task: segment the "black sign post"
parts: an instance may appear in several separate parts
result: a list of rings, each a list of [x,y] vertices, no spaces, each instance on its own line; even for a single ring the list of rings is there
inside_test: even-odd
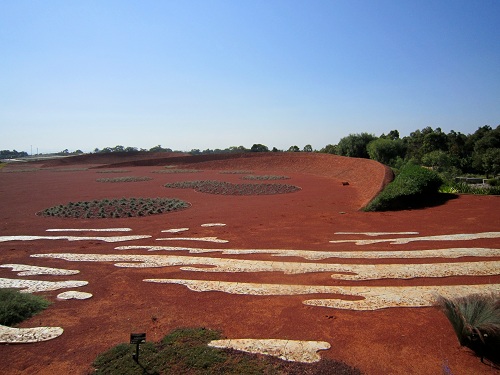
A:
[[[136,344],[136,352],[132,356],[135,362],[138,363],[139,361],[140,344],[146,341],[146,333],[131,333],[130,338],[130,344]]]

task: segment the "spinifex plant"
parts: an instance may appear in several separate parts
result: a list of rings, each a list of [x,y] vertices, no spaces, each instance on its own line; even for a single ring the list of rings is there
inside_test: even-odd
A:
[[[481,361],[485,357],[497,363],[500,358],[500,300],[499,295],[485,295],[473,294],[468,296],[452,299],[446,298],[442,296],[438,297],[437,303],[450,322],[461,345],[466,346],[475,351],[481,358]]]
[[[123,198],[119,199],[107,199],[77,202],[70,202],[65,205],[60,205],[51,207],[37,213],[38,216],[55,217],[78,218],[118,218],[142,216],[146,216],[174,211],[189,207],[189,203],[173,198]]]
[[[283,184],[260,183],[256,184],[235,184],[228,182],[209,180],[204,180],[200,181],[189,181],[169,183],[163,185],[168,188],[191,188],[204,193],[224,195],[266,195],[290,193],[300,190],[301,188],[293,185]]]

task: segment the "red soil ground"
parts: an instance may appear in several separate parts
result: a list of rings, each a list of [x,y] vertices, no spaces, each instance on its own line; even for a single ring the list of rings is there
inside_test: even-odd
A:
[[[235,295],[219,292],[193,292],[183,286],[144,283],[145,278],[172,278],[291,284],[324,285],[404,286],[500,283],[500,276],[428,278],[363,281],[356,282],[333,280],[328,272],[286,276],[281,273],[204,273],[183,271],[176,267],[150,268],[119,268],[110,263],[72,262],[47,258],[29,258],[33,254],[58,252],[112,254],[149,254],[144,250],[117,251],[113,248],[122,245],[150,245],[248,249],[361,250],[394,250],[396,246],[385,243],[375,245],[333,244],[329,240],[346,238],[334,232],[419,232],[421,236],[499,231],[500,225],[500,198],[489,196],[462,196],[432,208],[396,212],[368,213],[360,211],[392,177],[387,168],[373,161],[316,154],[270,154],[221,155],[193,157],[156,155],[148,159],[139,155],[126,161],[85,156],[23,166],[47,169],[32,172],[6,173],[10,170],[22,168],[17,164],[5,167],[0,173],[0,235],[103,235],[146,234],[152,238],[119,243],[96,241],[41,240],[0,242],[0,264],[14,263],[80,270],[74,277],[50,276],[19,277],[9,269],[0,267],[0,277],[54,281],[65,280],[87,280],[89,285],[74,289],[94,294],[90,300],[58,301],[55,296],[64,290],[41,293],[54,303],[46,310],[19,326],[62,326],[65,331],[59,338],[41,343],[0,346],[3,374],[86,374],[98,354],[121,342],[128,342],[130,332],[146,332],[148,341],[158,341],[173,328],[202,326],[220,330],[227,338],[275,338],[328,341],[332,348],[321,353],[322,357],[341,360],[369,374],[440,374],[447,365],[453,374],[493,374],[497,371],[482,363],[467,348],[461,348],[445,316],[435,308],[390,308],[374,311],[351,311],[303,305],[302,300],[323,296],[257,296]],[[107,219],[68,219],[36,217],[36,211],[71,201],[127,197],[168,197],[187,200],[193,206],[183,211],[139,218]],[[290,179],[282,182],[300,186],[300,192],[271,196],[219,196],[162,187],[166,182],[212,179],[242,183],[241,175],[220,174],[220,170],[250,170],[257,174],[288,175]],[[412,242],[398,249],[437,249],[457,247],[499,247],[498,238],[468,241]],[[191,230],[173,236],[205,237],[212,236],[228,240],[227,244],[155,240],[167,235],[160,230],[185,227]],[[129,170],[116,176],[150,176],[154,180],[132,183],[98,183],[95,179],[115,176],[97,173],[100,168]],[[48,228],[106,228],[129,227],[132,233],[49,233]],[[199,173],[179,174],[150,173],[167,165],[199,169]],[[405,260],[327,259],[324,263],[401,263]],[[278,260],[266,255],[233,256],[209,253],[192,256],[246,259]],[[457,259],[412,260],[407,263],[453,262],[496,259],[466,258]],[[200,227],[205,223],[226,223],[225,227]],[[284,261],[308,262],[300,258],[279,258]],[[56,169],[81,168],[88,170],[63,172]],[[168,252],[169,255],[189,255],[185,252]]]

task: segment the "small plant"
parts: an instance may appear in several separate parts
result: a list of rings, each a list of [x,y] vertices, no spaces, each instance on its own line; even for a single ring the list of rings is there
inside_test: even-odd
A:
[[[461,345],[466,346],[473,350],[481,359],[486,358],[495,363],[499,363],[500,357],[500,299],[498,295],[487,295],[473,294],[468,296],[452,299],[441,296],[438,297],[437,304],[449,320]]]
[[[0,289],[0,325],[11,326],[15,325],[29,318],[43,310],[49,306],[50,302],[41,297],[26,293],[22,293],[14,289]]]

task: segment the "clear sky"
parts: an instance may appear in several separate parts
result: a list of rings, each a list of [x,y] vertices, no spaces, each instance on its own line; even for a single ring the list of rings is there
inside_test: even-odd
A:
[[[0,0],[0,149],[47,152],[79,149],[86,151],[119,145],[150,149],[157,144],[177,150],[211,149],[260,143],[281,149],[310,144],[317,150],[352,133],[368,132],[378,136],[396,128],[402,136],[427,126],[470,134],[482,125],[500,125],[500,0],[232,0],[56,1]]]

